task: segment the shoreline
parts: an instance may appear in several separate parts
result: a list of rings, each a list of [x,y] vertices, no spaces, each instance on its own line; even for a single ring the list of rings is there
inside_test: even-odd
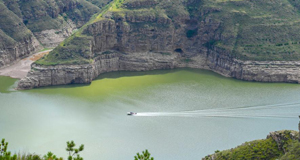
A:
[[[31,64],[41,58],[45,55],[47,55],[53,49],[48,49],[50,50],[41,51],[33,54],[25,58],[18,61],[11,65],[0,69],[0,76],[5,76],[17,79],[21,79],[25,77],[26,77],[27,73],[31,70]]]
[[[53,86],[69,84],[88,84],[101,74],[104,73],[116,71],[146,71],[160,69],[189,68],[206,69],[217,73],[223,76],[246,81],[269,82],[300,83],[300,61],[284,61],[280,62],[274,61],[266,61],[262,62],[258,61],[242,61],[230,58],[228,55],[216,52],[212,52],[208,54],[200,54],[190,58],[189,62],[184,61],[186,57],[182,57],[179,53],[175,53],[168,55],[163,55],[159,53],[151,52],[142,52],[140,53],[132,53],[124,55],[116,53],[104,54],[95,57],[93,63],[77,65],[76,64],[70,65],[60,65],[48,66],[36,64],[31,65],[33,70],[29,71],[27,76],[19,81],[17,89],[29,89],[47,86]]]

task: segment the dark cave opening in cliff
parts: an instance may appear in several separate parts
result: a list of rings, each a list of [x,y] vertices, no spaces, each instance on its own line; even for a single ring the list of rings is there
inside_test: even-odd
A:
[[[174,51],[179,53],[183,53],[183,50],[180,48],[175,49]]]

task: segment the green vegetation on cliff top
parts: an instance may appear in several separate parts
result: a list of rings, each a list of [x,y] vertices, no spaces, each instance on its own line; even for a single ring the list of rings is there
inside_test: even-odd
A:
[[[169,15],[167,13],[171,6],[166,5],[170,3],[163,1],[161,1],[156,5],[158,1],[154,0],[114,0],[113,1],[104,7],[103,7],[101,12],[97,15],[92,16],[89,22],[88,22],[74,34],[68,38],[63,42],[49,54],[36,62],[36,64],[47,65],[70,64],[85,64],[92,63],[95,55],[91,52],[91,41],[93,40],[93,36],[86,32],[88,26],[92,25],[100,21],[114,21],[120,18],[135,16],[144,17],[154,17],[154,19],[165,18],[167,19]],[[136,29],[141,28],[152,26],[157,28],[161,28],[168,29],[165,26],[150,22],[143,22],[141,23],[130,23],[131,27]],[[185,8],[178,0],[172,2],[173,12],[175,9],[177,15],[189,15]],[[146,2],[150,1],[150,5],[143,5],[131,8],[132,7],[128,7],[136,2]],[[126,25],[130,25],[126,22],[122,22]]]
[[[247,142],[235,148],[228,150],[221,151],[217,150],[213,156],[215,159],[213,160],[251,160],[255,159],[260,160],[287,160],[298,159],[300,156],[300,143],[299,141],[294,139],[290,136],[293,131],[293,134],[298,135],[298,132],[294,131],[285,130],[284,131],[280,131],[276,132],[279,133],[281,138],[278,138],[278,141],[280,141],[280,147],[278,144],[272,137],[268,137],[267,139],[251,141],[252,142]],[[212,156],[206,156],[203,160],[211,160]]]
[[[234,150],[228,150],[220,152],[216,151],[217,160],[233,160],[238,159],[242,160],[242,159],[246,160],[255,159],[263,159],[274,160],[278,158],[279,156],[283,155],[283,152],[279,150],[277,145],[275,141],[271,138],[269,138],[265,140],[258,140],[244,143],[243,145],[233,149]]]
[[[64,42],[43,59],[37,62],[39,64],[49,65],[62,64],[79,64],[91,62],[92,56],[86,56],[86,54],[93,55],[86,52],[89,46],[83,46],[93,40],[93,36],[86,34],[85,29],[90,25],[99,21],[110,20],[117,21],[116,17],[132,16],[147,17],[162,17],[172,20],[170,26],[174,26],[175,30],[188,25],[183,21],[189,19],[196,21],[197,27],[192,29],[184,29],[179,31],[185,31],[180,35],[186,35],[187,38],[199,37],[204,35],[197,35],[201,29],[200,23],[207,23],[207,25],[220,25],[214,32],[214,36],[210,37],[207,42],[203,42],[203,46],[207,46],[210,49],[217,48],[228,52],[234,58],[245,60],[254,60],[263,61],[268,60],[273,61],[277,60],[281,61],[300,60],[300,0],[275,0],[271,1],[259,0],[254,1],[242,0],[203,0],[199,1],[193,0],[174,0],[170,1],[160,0],[114,0],[102,9],[102,12],[95,16],[77,33],[76,33]],[[132,27],[145,27],[141,22],[131,23],[124,21]],[[156,22],[145,22],[147,26],[156,25]],[[77,43],[82,40],[82,44]],[[96,2],[91,0],[93,4]]]

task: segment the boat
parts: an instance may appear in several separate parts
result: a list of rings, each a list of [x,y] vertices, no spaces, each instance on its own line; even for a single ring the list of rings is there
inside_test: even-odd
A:
[[[127,112],[127,115],[136,115],[138,113],[132,112]]]

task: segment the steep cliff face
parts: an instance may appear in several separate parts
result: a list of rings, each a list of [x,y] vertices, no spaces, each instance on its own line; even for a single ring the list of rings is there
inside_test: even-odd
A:
[[[28,37],[23,39],[22,41],[13,43],[13,44],[5,46],[1,49],[0,50],[0,68],[9,65],[14,62],[31,54],[38,51],[43,48],[40,45],[40,44],[34,36],[30,36]]]
[[[29,1],[19,0],[4,0],[4,4],[12,11],[21,18],[28,29],[32,31],[39,41],[46,47],[52,47],[56,46],[67,37],[70,36],[75,29],[80,27],[86,23],[90,18],[94,14],[101,10],[97,7],[84,0],[80,1],[74,0],[33,0]]]
[[[0,1],[0,18],[1,16],[0,23],[0,68],[5,66],[8,65],[13,62],[42,48],[37,40],[31,31],[27,29],[27,27],[23,24],[21,19],[11,11],[2,3]]]
[[[300,38],[296,33],[299,28],[296,21],[298,17],[294,4],[287,1],[282,2],[277,0],[271,2],[261,1],[219,1],[203,0],[199,1],[191,0],[184,1],[176,0],[172,1],[146,0],[114,0],[97,16],[92,19],[77,32],[58,46],[47,56],[36,62],[42,68],[58,65],[62,69],[64,65],[91,66],[94,78],[104,71],[127,70],[144,70],[185,67],[208,69],[219,73],[223,75],[249,81],[276,82],[300,83],[299,61],[298,42]],[[38,81],[39,68],[29,74],[27,79],[20,82],[19,88],[28,88],[46,86],[42,84],[22,87],[22,83],[29,83],[32,76]],[[101,61],[104,55],[116,54],[118,60],[106,58],[107,64],[95,65]],[[284,17],[288,17],[296,22],[288,23]],[[167,60],[157,55],[163,55],[167,57],[176,57]],[[263,13],[271,14],[271,18],[266,18]],[[114,66],[109,62],[114,60]],[[154,54],[160,58],[153,58]],[[154,60],[149,62],[151,56]],[[60,84],[71,84],[69,82]]]
[[[84,25],[90,18],[94,14],[101,10],[96,6],[95,6],[84,0],[80,1],[74,0],[46,0],[48,1],[40,0],[34,0],[32,1],[22,1],[18,2],[18,4],[22,13],[22,18],[27,27],[31,30],[44,47],[55,47],[66,38],[70,36],[76,29]]]
[[[269,82],[281,82],[296,83],[300,83],[300,61],[244,61],[240,60],[230,57],[229,53],[225,51],[221,51],[217,48],[212,49],[214,50],[209,51],[207,58],[208,58],[208,63],[209,69],[226,76],[248,81]]]
[[[37,87],[49,86],[53,85],[72,84],[76,83],[78,84],[87,83],[91,83],[96,77],[102,73],[116,71],[142,71],[158,69],[171,69],[176,67],[180,64],[179,60],[180,54],[166,55],[159,53],[146,53],[142,52],[140,53],[126,54],[118,52],[113,51],[108,54],[102,54],[95,58],[91,64],[71,65],[62,65],[48,66],[33,64],[32,69],[24,79],[20,80],[18,87],[20,89],[29,89]]]
[[[0,68],[8,65],[23,57],[33,53],[45,47],[55,47],[66,38],[70,36],[76,29],[80,27],[88,21],[92,15],[100,11],[98,7],[85,0],[80,1],[74,0],[0,0],[0,17],[1,15],[0,24]]]
[[[91,83],[93,79],[94,79],[102,73],[116,71],[143,71],[159,69],[170,69],[184,67],[212,70],[225,76],[249,81],[270,82],[281,82],[300,83],[300,73],[299,68],[300,62],[282,62],[266,61],[262,62],[258,61],[242,61],[234,59],[230,59],[227,55],[213,54],[208,54],[198,55],[188,58],[187,58],[176,52],[169,53],[159,52],[146,52],[124,53],[113,51],[106,51],[99,54],[90,64],[68,65],[54,65],[52,66],[33,64],[32,69],[24,79],[20,80],[18,85],[18,89],[29,89],[38,87],[68,84],[81,83]]]
[[[53,48],[55,47],[64,40],[72,34],[77,28],[76,24],[71,20],[69,19],[61,25],[59,29],[55,29],[43,30],[44,31],[34,33],[35,36],[43,46],[49,48]]]

